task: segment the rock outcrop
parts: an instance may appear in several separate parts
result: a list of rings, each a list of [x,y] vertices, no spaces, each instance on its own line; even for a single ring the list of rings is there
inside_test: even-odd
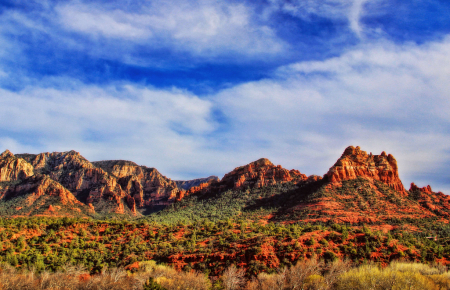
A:
[[[329,170],[325,175],[324,178],[333,183],[337,183],[346,180],[354,179],[358,177],[363,177],[381,181],[397,191],[404,192],[406,191],[398,175],[398,168],[396,160],[391,154],[387,155],[384,151],[379,155],[373,155],[361,150],[359,146],[358,147],[348,146],[338,160]]]
[[[307,176],[301,173],[297,170],[288,170],[281,167],[280,165],[276,166],[266,158],[261,158],[261,159],[235,169],[223,177],[220,183],[229,187],[238,188],[254,187],[259,188],[264,186],[287,182],[295,180],[306,180]]]
[[[450,197],[440,193],[433,192],[430,186],[420,188],[413,183],[407,192],[399,178],[397,163],[394,157],[383,152],[379,155],[368,154],[357,147],[350,146],[323,177],[315,175],[307,176],[296,170],[288,170],[264,158],[236,168],[227,174],[220,180],[214,176],[186,181],[174,181],[164,176],[157,169],[141,166],[131,161],[117,160],[90,162],[76,151],[33,154],[13,154],[7,150],[0,155],[0,215],[6,212],[10,215],[34,215],[38,214],[65,215],[86,215],[114,213],[132,215],[145,214],[172,203],[194,194],[204,198],[215,198],[217,194],[229,190],[244,190],[248,188],[258,188],[285,183],[293,183],[293,200],[297,200],[299,204],[293,204],[293,212],[306,208],[311,211],[306,214],[307,219],[320,213],[324,216],[333,216],[342,220],[358,222],[368,218],[373,219],[380,213],[376,210],[386,205],[392,209],[387,216],[394,214],[395,210],[402,211],[405,217],[423,212],[423,217],[440,216],[450,217]],[[377,209],[370,209],[363,197],[369,194],[377,200]],[[355,217],[350,219],[348,211],[352,208],[356,209],[350,213]],[[362,176],[364,180],[353,180]],[[349,187],[348,184],[359,184],[354,186]],[[359,214],[362,210],[366,215]]]
[[[140,208],[158,205],[167,205],[175,201],[180,190],[178,188],[175,182],[164,176],[160,172],[154,168],[149,168],[144,166],[140,166],[133,162],[121,160],[115,160],[111,161],[103,161],[93,162],[93,165],[104,170],[114,176],[118,178],[118,182],[123,190],[135,200],[135,207]],[[131,204],[129,197],[127,202]]]
[[[288,182],[299,182],[306,181],[308,177],[297,170],[288,170],[278,165],[276,166],[265,157],[244,166],[238,167],[229,173],[228,173],[219,181],[213,181],[208,184],[200,184],[199,186],[193,187],[187,191],[188,195],[196,193],[204,194],[210,192],[222,192],[231,189],[259,188],[265,186]]]
[[[14,181],[27,178],[34,175],[34,170],[33,166],[21,158],[18,158],[12,154],[9,150],[5,150],[0,156],[0,182],[10,181]]]
[[[122,190],[115,177],[109,174],[100,168],[97,168],[79,153],[73,150],[68,152],[41,153],[36,155],[32,154],[17,154],[34,166],[35,172],[46,175],[58,182],[75,195],[77,199],[84,203],[93,205],[96,209],[100,207],[103,211],[112,212],[123,214],[125,212],[124,199],[127,194]]]
[[[409,191],[410,196],[414,199],[418,201],[422,206],[439,214],[440,215],[450,217],[450,196],[446,195],[441,192],[433,192],[431,186],[429,185],[421,188],[413,183],[411,183]]]
[[[56,213],[59,211],[54,208],[61,209],[61,206],[65,206],[62,215],[75,216],[81,214],[88,214],[93,212],[89,207],[77,200],[77,199],[72,193],[59,183],[53,180],[49,177],[45,175],[34,175],[19,182],[21,183],[3,186],[0,186],[0,200],[12,200],[17,211],[16,215],[33,215],[41,213],[52,206],[52,212]],[[56,208],[55,204],[61,205]]]
[[[140,166],[133,162],[121,160],[101,161],[91,163],[76,151],[33,154],[18,154],[14,156],[10,151],[5,151],[0,157],[0,169],[2,181],[11,181],[23,179],[35,174],[47,176],[61,185],[73,194],[78,200],[99,212],[110,212],[122,214],[128,212],[136,215],[140,209],[157,205],[168,205],[187,193],[180,191],[175,183],[161,174],[154,168],[148,168],[144,166]]]
[[[425,194],[432,194],[432,190],[430,185],[428,185],[424,187],[421,188],[416,185],[414,184],[416,183],[411,183],[409,191],[411,191],[409,192],[418,191]]]

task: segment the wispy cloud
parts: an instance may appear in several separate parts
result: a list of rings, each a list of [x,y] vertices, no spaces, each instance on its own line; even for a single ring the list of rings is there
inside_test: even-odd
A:
[[[285,44],[278,38],[270,27],[254,22],[253,11],[243,4],[202,1],[198,2],[182,1],[155,1],[151,3],[143,4],[137,11],[128,11],[115,8],[108,9],[102,6],[77,2],[59,5],[56,9],[59,21],[67,29],[95,37],[113,38],[118,41],[123,40],[144,44],[153,49],[169,48],[175,51],[182,51],[191,53],[197,56],[208,57],[230,53],[250,55],[281,53]]]
[[[305,19],[311,19],[313,15],[336,20],[346,20],[350,29],[361,39],[364,35],[364,28],[361,22],[361,18],[366,14],[379,13],[381,12],[378,6],[382,5],[385,0],[326,0],[322,1],[306,0],[282,1],[284,0],[269,0],[272,5],[271,9],[274,11],[281,11]],[[368,11],[365,9],[365,4],[369,2],[370,2],[372,11]]]
[[[361,16],[363,12],[363,6],[366,1],[367,3],[367,0],[354,0],[352,5],[350,11],[348,18],[350,23],[350,27],[357,35],[357,36],[361,38],[363,29],[360,22]]]
[[[278,162],[289,167],[295,167],[310,173],[325,173],[327,166],[331,166],[344,148],[349,145],[361,145],[364,149],[378,154],[384,150],[393,153],[399,161],[401,175],[406,183],[412,182],[419,172],[442,171],[449,159],[450,119],[447,113],[450,109],[450,101],[447,96],[450,85],[450,40],[420,46],[416,45],[366,44],[341,56],[323,61],[303,62],[280,69],[279,78],[249,83],[223,91],[217,97],[217,101],[233,123],[232,137],[242,150],[255,157],[255,153],[276,152]],[[441,188],[449,189],[448,185],[440,183]]]

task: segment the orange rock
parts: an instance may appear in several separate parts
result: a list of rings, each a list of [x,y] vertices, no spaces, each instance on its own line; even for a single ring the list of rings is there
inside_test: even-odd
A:
[[[429,185],[425,187],[421,188],[420,188],[416,185],[414,184],[416,183],[411,183],[409,191],[412,192],[412,191],[416,191],[416,190],[426,194],[431,194],[432,192],[431,186]]]
[[[197,187],[193,187],[187,191],[187,195],[197,193],[204,194],[210,192],[216,192],[225,191],[229,189],[233,189],[258,188],[265,186],[288,182],[301,182],[307,180],[307,176],[301,173],[297,170],[288,170],[283,168],[279,165],[276,166],[266,158],[261,158],[261,159],[240,167],[235,168],[234,170],[224,176],[220,181],[216,180],[212,180],[207,184],[202,184]]]
[[[379,155],[368,154],[364,151],[362,151],[358,145],[358,147],[348,146],[342,155],[334,165],[329,170],[323,178],[327,178],[330,182],[337,183],[344,180],[356,179],[359,176],[381,181],[394,189],[402,192],[406,192],[398,174],[398,168],[396,160],[391,154],[387,155],[384,151]]]
[[[14,181],[27,178],[34,175],[33,166],[23,159],[22,158],[18,158],[12,154],[9,150],[5,150],[0,156],[0,182],[5,181]]]

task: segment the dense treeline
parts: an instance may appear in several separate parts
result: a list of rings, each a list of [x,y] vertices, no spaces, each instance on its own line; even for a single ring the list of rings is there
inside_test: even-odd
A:
[[[281,267],[294,265],[297,261],[315,258],[327,261],[347,259],[356,263],[371,261],[386,264],[393,260],[401,259],[426,263],[450,260],[450,226],[433,222],[422,221],[421,229],[416,225],[415,231],[410,230],[413,225],[405,224],[386,233],[378,230],[377,225],[356,227],[342,224],[264,223],[256,221],[231,219],[214,221],[205,220],[188,223],[183,222],[163,224],[145,220],[137,221],[108,221],[62,218],[42,218],[31,218],[0,219],[0,262],[5,262],[15,267],[23,269],[32,267],[38,271],[59,271],[66,264],[83,266],[92,273],[99,273],[105,268],[124,267],[138,261],[153,260],[171,265],[180,270],[196,270],[211,275],[219,275],[233,263],[246,269],[246,276],[255,276],[262,272],[273,273]],[[430,234],[439,236],[436,240],[427,238]]]

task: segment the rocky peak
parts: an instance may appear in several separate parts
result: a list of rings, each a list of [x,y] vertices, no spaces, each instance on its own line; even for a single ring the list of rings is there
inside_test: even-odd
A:
[[[414,181],[413,183],[411,183],[409,191],[411,192],[415,191],[419,191],[426,194],[431,194],[432,192],[431,186],[429,185],[426,186],[421,188],[416,185],[415,185]]]
[[[297,170],[288,170],[283,168],[279,165],[276,166],[265,157],[244,166],[238,167],[224,176],[218,184],[223,187],[227,188],[232,188],[259,187],[292,181],[306,180],[307,176],[301,173]]]
[[[341,182],[339,181],[354,179],[360,176],[371,179],[378,180],[399,191],[405,192],[404,187],[398,175],[398,168],[396,160],[391,154],[387,155],[384,151],[379,155],[373,155],[361,150],[359,146],[356,147],[350,146],[345,149],[343,154],[324,176],[326,178],[331,182]]]
[[[73,150],[66,152],[54,152],[50,153],[48,152],[37,154],[17,154],[17,156],[24,159],[34,166],[36,171],[42,174],[47,174],[50,172],[55,172],[63,170],[66,171],[68,170],[73,171],[84,168],[85,169],[90,169],[95,167],[79,153]]]
[[[107,160],[103,161],[92,162],[93,166],[100,168],[109,173],[119,178],[130,176],[138,176],[143,174],[143,171],[141,167],[135,163],[131,161],[123,160]]]
[[[14,157],[13,153],[11,153],[7,148],[0,156],[0,158]]]

